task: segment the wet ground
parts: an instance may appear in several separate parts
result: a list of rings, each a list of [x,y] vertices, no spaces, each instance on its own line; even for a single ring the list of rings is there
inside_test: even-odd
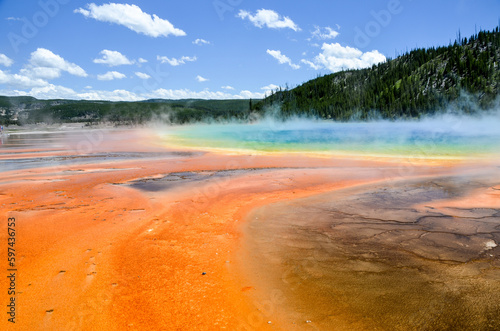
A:
[[[287,322],[290,327],[324,330],[500,330],[500,250],[497,246],[500,241],[500,192],[497,188],[500,178],[498,171],[484,176],[441,177],[357,187],[313,197],[269,205],[254,211],[246,228],[248,249],[253,253],[248,257],[253,267],[246,270],[257,274],[251,277],[263,279],[261,291],[278,294],[287,299],[268,310],[270,320],[274,315],[291,316]],[[497,205],[492,208],[442,207],[449,201],[478,191],[496,197]],[[440,202],[440,207],[433,207],[434,202]]]
[[[22,329],[97,329],[109,330],[140,329],[163,330],[187,329],[270,330],[500,330],[500,251],[500,168],[467,165],[454,167],[443,161],[422,164],[293,156],[226,155],[168,149],[158,146],[158,138],[139,130],[102,132],[94,130],[87,132],[24,133],[7,137],[0,151],[0,215],[17,218],[19,266],[19,325]],[[411,166],[411,177],[392,180]],[[7,242],[6,223],[2,223],[0,242]],[[6,288],[6,277],[0,287]]]
[[[40,168],[57,166],[60,167],[65,167],[73,165],[91,165],[130,160],[139,159],[148,159],[152,160],[181,158],[198,155],[202,153],[178,152],[148,153],[149,152],[119,152],[117,153],[98,153],[78,155],[70,155],[56,156],[20,158],[18,154],[16,158],[8,159],[0,159],[0,172],[14,170]]]
[[[110,151],[102,146],[113,144],[119,145],[126,141],[133,140],[133,135],[124,131],[116,131],[112,136],[109,130],[93,130],[95,131],[77,129],[73,128],[64,130],[43,131],[39,130],[25,131],[21,130],[2,134],[0,138],[0,172],[25,169],[35,169],[49,167],[68,167],[74,165],[91,165],[133,160],[146,160],[157,161],[167,159],[176,159],[203,155],[203,152],[176,151],[130,151],[126,150],[120,151]]]
[[[220,180],[225,178],[229,179],[234,176],[242,175],[251,173],[256,174],[268,172],[271,169],[238,169],[235,170],[198,171],[194,172],[189,171],[183,172],[175,172],[163,175],[159,175],[147,178],[141,178],[122,184],[142,191],[151,192],[160,192],[169,190],[175,188],[181,187],[198,182]]]

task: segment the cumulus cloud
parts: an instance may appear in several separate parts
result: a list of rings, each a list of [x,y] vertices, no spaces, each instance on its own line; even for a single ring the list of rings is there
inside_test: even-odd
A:
[[[220,91],[211,91],[207,89],[200,91],[194,91],[187,89],[168,89],[160,88],[147,93],[138,94],[124,90],[104,91],[99,90],[82,93],[78,93],[75,98],[90,100],[130,101],[134,101],[152,99],[168,99],[172,100],[185,99],[215,99],[219,100],[226,99],[261,99],[264,97],[264,93],[254,92],[244,90],[237,94],[233,94]]]
[[[359,69],[370,67],[375,64],[381,63],[386,61],[386,57],[376,50],[364,53],[358,49],[347,46],[342,46],[338,43],[324,43],[322,47],[322,52],[315,57],[312,61],[306,60],[302,60],[302,62],[307,64],[312,68],[316,70],[323,69],[327,69],[334,73],[342,70]]]
[[[34,79],[38,78],[46,80],[49,80],[54,79],[60,77],[61,73],[61,70],[57,68],[43,67],[37,67],[29,66],[26,68],[24,68],[20,70],[20,74]]]
[[[14,62],[14,61],[5,55],[1,53],[0,54],[0,64],[6,66],[6,67],[10,67]]]
[[[19,88],[23,89],[37,87],[44,86],[48,85],[48,82],[39,78],[35,78],[20,74],[11,74],[7,72],[0,70],[0,84]]]
[[[212,44],[209,41],[202,39],[199,38],[194,41],[193,40],[193,44],[201,46],[202,45],[207,45]]]
[[[228,85],[227,86],[223,86],[220,88],[224,89],[229,90],[234,90],[234,87]]]
[[[97,79],[100,80],[107,80],[122,79],[126,77],[126,75],[116,71],[110,71],[104,74],[98,75],[97,74]]]
[[[287,64],[294,69],[299,69],[301,65],[293,64],[290,58],[283,54],[278,50],[269,50],[268,48],[267,53],[279,61],[280,64]]]
[[[312,69],[317,70],[324,68],[320,65],[308,60],[302,59],[301,62],[310,66]]]
[[[243,90],[236,94],[220,91],[210,91],[208,88],[201,91],[194,91],[187,89],[167,89],[161,88],[147,92],[139,93],[121,89],[109,90],[92,90],[90,86],[86,86],[84,91],[78,93],[72,89],[51,84],[41,87],[35,87],[28,91],[14,90],[0,90],[0,94],[9,95],[28,95],[33,96],[39,99],[56,99],[60,98],[69,99],[123,101],[137,101],[151,99],[218,99],[260,99],[264,98],[264,93]]]
[[[265,92],[276,91],[274,90],[279,89],[280,86],[274,84],[270,84],[268,85],[261,88],[261,89],[267,91]]]
[[[64,71],[76,76],[87,77],[87,73],[82,68],[75,64],[67,61],[60,56],[55,54],[49,50],[42,48],[38,48],[36,51],[32,52],[28,63],[24,68],[20,70],[19,74],[9,75],[9,80],[12,85],[20,86],[26,88],[36,86],[46,86],[50,84],[46,81],[60,77],[62,72]]]
[[[45,86],[31,88],[29,91],[15,90],[4,90],[0,91],[0,94],[4,95],[19,96],[31,96],[41,100],[46,99],[80,99],[77,94],[73,89],[62,86],[50,84],[46,84]]]
[[[197,60],[196,56],[193,57],[183,56],[182,57],[178,59],[174,58],[169,58],[165,56],[157,56],[157,60],[158,60],[162,63],[167,63],[173,66],[178,66],[187,62],[193,62]]]
[[[149,93],[143,96],[147,99],[153,99],[157,98],[168,99],[219,99],[217,100],[225,99],[260,99],[264,97],[264,93],[257,93],[245,90],[242,91],[238,94],[233,94],[225,92],[219,91],[211,91],[207,89],[200,91],[192,91],[188,89],[180,89],[176,90],[160,88]]]
[[[199,75],[196,77],[196,80],[199,82],[205,82],[209,80],[209,79],[203,77]]]
[[[58,85],[49,84],[42,87],[36,87],[31,89],[27,95],[32,96],[38,99],[79,99],[76,93],[73,89]]]
[[[322,28],[318,26],[315,26],[315,30],[313,31],[311,35],[311,39],[314,38],[321,40],[332,39],[336,38],[339,34],[339,32],[338,32],[327,26],[327,27]]]
[[[259,9],[254,16],[249,12],[244,10],[240,10],[237,16],[238,17],[244,20],[247,19],[255,26],[261,28],[265,26],[269,28],[277,29],[288,28],[297,31],[302,30],[288,17],[283,17],[275,11],[266,9]]]
[[[117,89],[112,91],[102,90],[94,90],[86,92],[80,93],[76,93],[75,98],[86,100],[97,100],[120,101],[134,101],[145,100],[146,98],[139,95],[133,92],[121,89]]]
[[[32,52],[29,62],[30,64],[30,68],[35,68],[39,67],[44,68],[49,68],[56,69],[60,71],[65,71],[73,75],[83,77],[88,77],[87,73],[79,66],[73,63],[68,62],[60,56],[54,53],[47,49],[43,48],[38,48],[36,51]]]
[[[140,63],[147,63],[148,61],[147,60],[143,58],[139,58],[137,61]]]
[[[186,34],[183,30],[176,28],[167,20],[159,18],[156,14],[151,15],[147,13],[143,12],[141,8],[135,5],[125,4],[111,3],[100,5],[96,5],[95,3],[87,4],[86,9],[82,8],[75,9],[73,13],[79,13],[89,18],[92,18],[99,21],[112,23],[124,26],[135,32],[153,37],[167,36],[171,35],[176,36],[185,36]]]
[[[117,51],[113,51],[105,49],[100,52],[102,56],[102,58],[97,58],[93,60],[94,63],[103,64],[110,66],[129,65],[133,64],[133,61],[129,60],[126,56]]]
[[[264,93],[256,92],[252,92],[248,90],[242,90],[238,95],[234,96],[234,98],[239,99],[262,99],[266,96],[265,95]]]
[[[139,72],[135,72],[135,75],[140,78],[143,79],[147,79],[151,78],[151,76],[145,73]]]

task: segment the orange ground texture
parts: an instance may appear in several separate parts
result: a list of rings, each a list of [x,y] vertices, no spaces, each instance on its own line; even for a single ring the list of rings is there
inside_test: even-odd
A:
[[[4,312],[0,321],[0,330],[274,330],[287,329],[278,321],[268,321],[259,306],[259,299],[252,294],[260,281],[251,282],[251,275],[241,275],[243,250],[241,225],[250,210],[277,201],[308,196],[344,187],[396,178],[409,169],[396,160],[357,160],[307,157],[298,155],[224,155],[213,152],[172,158],[110,160],[106,162],[11,170],[0,173],[0,246],[3,276],[0,281],[0,299]],[[230,176],[186,183],[163,191],[145,192],[123,184],[137,179],[163,176],[170,173],[226,170],[247,169]],[[91,149],[90,154],[114,151],[141,152],[162,152],[169,150],[159,145],[152,134],[143,131],[106,133],[115,139],[105,139]],[[15,218],[16,284],[16,324],[9,323],[6,305],[9,301],[7,271],[7,218]],[[56,148],[27,148],[0,149],[0,160],[71,155],[71,151]],[[457,165],[450,164],[413,163],[410,176],[426,176],[446,172]]]

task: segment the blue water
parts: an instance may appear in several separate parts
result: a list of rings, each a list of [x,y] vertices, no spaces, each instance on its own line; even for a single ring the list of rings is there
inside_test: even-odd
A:
[[[500,155],[500,121],[496,116],[488,119],[460,118],[447,117],[417,122],[388,122],[344,123],[324,122],[305,120],[296,120],[283,123],[269,120],[253,124],[231,124],[191,125],[168,130],[165,136],[166,142],[183,146],[232,150],[272,152],[311,152],[365,155],[409,155],[417,153],[433,157],[455,157]]]

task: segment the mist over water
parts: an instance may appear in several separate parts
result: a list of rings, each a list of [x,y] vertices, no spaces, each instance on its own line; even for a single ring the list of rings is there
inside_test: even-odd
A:
[[[283,152],[320,153],[331,154],[397,156],[419,155],[423,157],[440,158],[453,158],[495,156],[500,154],[500,111],[488,113],[482,116],[463,116],[448,114],[425,118],[418,121],[395,121],[348,122],[346,123],[297,118],[283,122],[269,117],[252,124],[198,124],[166,129],[163,133],[165,142],[181,146],[214,149],[224,149],[230,151]]]

